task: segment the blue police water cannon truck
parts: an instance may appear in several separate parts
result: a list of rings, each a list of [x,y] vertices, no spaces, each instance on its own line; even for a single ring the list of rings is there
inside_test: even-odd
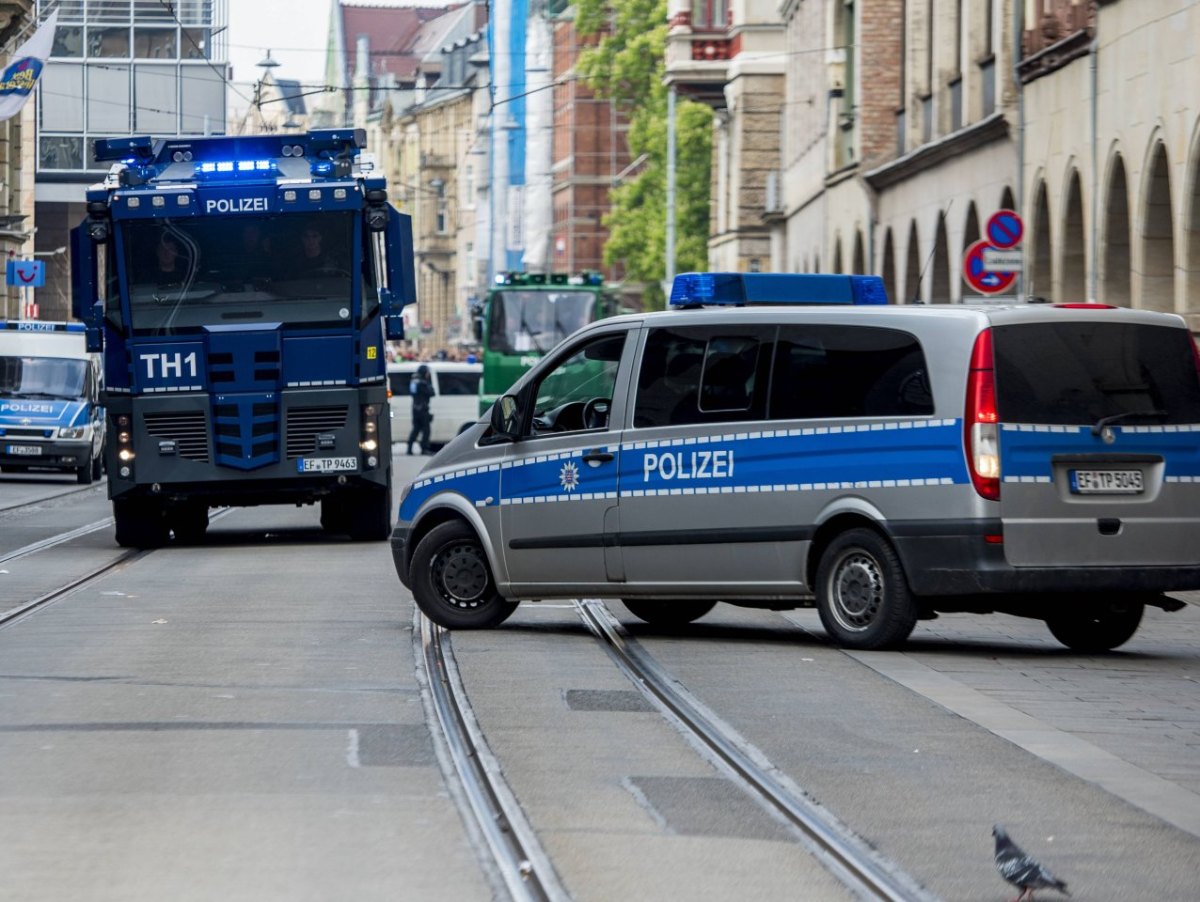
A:
[[[385,540],[390,528],[392,483],[384,341],[403,337],[402,307],[415,300],[411,219],[388,205],[385,180],[374,171],[362,130],[338,129],[301,134],[159,139],[136,137],[96,141],[95,158],[112,164],[105,181],[87,190],[87,218],[71,233],[74,314],[85,323],[88,347],[103,354],[105,403],[109,424],[105,454],[118,543],[128,547],[156,547],[171,538],[188,542],[204,535],[211,507],[320,502],[322,527],[361,540]]]

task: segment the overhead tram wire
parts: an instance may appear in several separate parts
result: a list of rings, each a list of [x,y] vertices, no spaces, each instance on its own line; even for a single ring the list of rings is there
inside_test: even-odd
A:
[[[159,0],[159,4],[170,13],[173,19],[187,39],[206,62],[209,67],[218,75],[225,86],[248,103],[253,103],[252,99],[244,95],[224,73],[210,59],[203,48],[196,42],[189,29],[184,24],[177,13],[171,0]]]

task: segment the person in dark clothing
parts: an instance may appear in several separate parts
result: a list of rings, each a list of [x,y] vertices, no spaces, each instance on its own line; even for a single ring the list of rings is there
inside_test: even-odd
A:
[[[412,426],[408,438],[408,454],[413,455],[413,442],[417,441],[422,454],[430,453],[429,443],[432,418],[430,410],[430,399],[434,394],[431,383],[429,368],[422,364],[418,368],[410,382],[409,389],[412,400]]]

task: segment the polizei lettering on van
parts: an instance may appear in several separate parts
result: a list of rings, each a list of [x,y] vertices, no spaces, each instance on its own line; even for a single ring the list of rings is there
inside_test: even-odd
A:
[[[207,199],[205,209],[205,213],[240,213],[265,212],[269,210],[267,197],[243,197],[241,198],[225,198]]]
[[[646,453],[643,457],[643,481],[648,483],[653,475],[664,480],[719,479],[732,477],[734,470],[734,453],[732,449],[698,450],[682,452]]]

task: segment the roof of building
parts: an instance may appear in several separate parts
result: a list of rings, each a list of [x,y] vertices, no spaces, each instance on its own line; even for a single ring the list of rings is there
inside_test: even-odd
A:
[[[458,6],[430,7],[414,6],[410,7],[354,6],[343,2],[341,6],[342,28],[345,44],[345,57],[343,61],[345,84],[352,84],[355,68],[357,40],[360,35],[366,35],[369,40],[370,74],[373,79],[384,72],[392,74],[398,83],[411,83],[418,68],[420,59],[426,49],[420,40],[423,25],[446,14]]]

